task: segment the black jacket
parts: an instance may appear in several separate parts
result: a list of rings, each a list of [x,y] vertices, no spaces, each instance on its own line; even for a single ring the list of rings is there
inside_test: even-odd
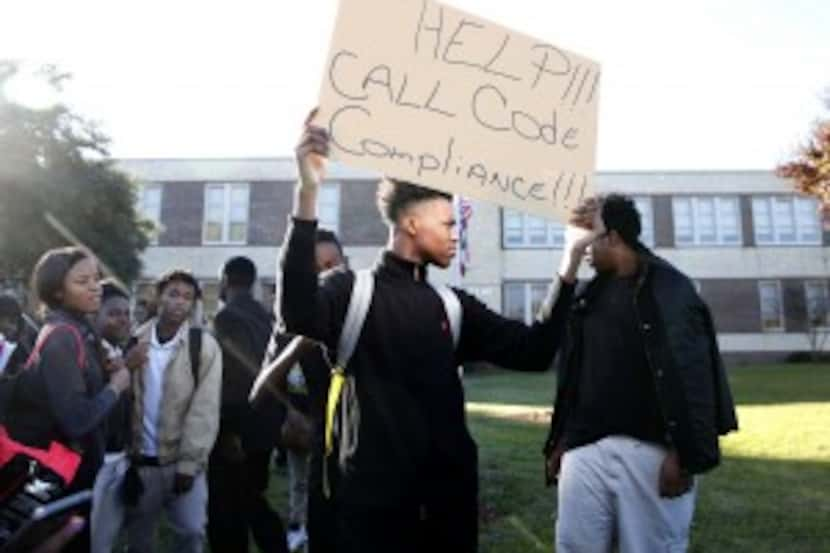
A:
[[[635,310],[646,347],[647,357],[665,426],[667,442],[677,450],[682,466],[693,473],[702,473],[716,466],[720,459],[718,436],[737,429],[737,420],[727,377],[719,351],[711,314],[688,278],[667,262],[644,249],[641,254]],[[577,295],[571,307],[566,334],[558,364],[558,388],[549,435],[544,448],[546,454],[555,448],[562,437],[566,420],[574,402],[581,363],[582,338],[581,327],[583,315],[604,283],[604,277],[598,276]]]
[[[82,462],[71,488],[80,489],[92,486],[95,476],[103,461],[107,418],[108,414],[118,399],[116,393],[105,385],[97,334],[82,316],[55,309],[47,316],[46,323],[74,325],[82,337],[85,350],[85,367],[78,367],[77,341],[69,329],[58,328],[51,333],[41,349],[39,362],[30,369],[22,372],[16,385],[8,425],[11,436],[25,444],[45,448],[53,439],[82,450]]]
[[[247,293],[241,293],[228,302],[217,314],[214,321],[215,336],[221,347],[223,356],[222,387],[222,399],[220,415],[221,431],[239,435],[247,449],[269,449],[273,443],[274,429],[255,421],[247,399],[254,381],[260,369],[272,331],[272,319],[261,303]]]
[[[375,269],[375,290],[349,370],[355,377],[360,412],[359,444],[341,476],[338,494],[343,502],[375,506],[397,506],[425,501],[428,496],[477,493],[477,450],[465,424],[464,393],[456,368],[465,361],[487,361],[510,369],[543,371],[550,366],[564,328],[565,310],[573,289],[565,285],[550,317],[530,327],[498,315],[463,290],[455,290],[463,309],[460,343],[455,351],[445,309],[439,296],[426,281],[426,269],[385,252]],[[334,357],[354,281],[354,272],[335,273],[319,285],[314,263],[315,222],[295,220],[290,226],[283,252],[280,309],[287,330],[325,343]]]

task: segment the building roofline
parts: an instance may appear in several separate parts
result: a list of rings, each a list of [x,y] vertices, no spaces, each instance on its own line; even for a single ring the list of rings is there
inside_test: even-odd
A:
[[[249,161],[272,162],[293,162],[294,158],[290,156],[266,156],[236,157],[232,156],[210,157],[154,157],[111,157],[112,161],[119,162],[123,161],[160,162],[245,162]],[[727,173],[767,173],[774,172],[775,168],[708,168],[682,169],[674,168],[670,169],[648,168],[640,169],[599,169],[595,173],[610,174],[630,174],[655,173],[672,174]]]

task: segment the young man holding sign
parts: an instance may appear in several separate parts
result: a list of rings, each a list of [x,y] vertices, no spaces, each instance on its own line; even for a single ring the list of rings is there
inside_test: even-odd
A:
[[[463,291],[433,288],[427,281],[428,265],[447,267],[455,254],[457,240],[451,196],[402,181],[384,180],[379,186],[378,205],[390,228],[390,242],[369,277],[373,284],[368,311],[357,329],[356,346],[342,369],[347,382],[343,394],[330,394],[327,439],[336,474],[324,475],[335,513],[335,537],[339,553],[418,552],[440,548],[459,553],[477,550],[478,511],[477,450],[465,423],[463,390],[456,368],[466,361],[485,361],[516,370],[544,370],[550,366],[560,339],[577,272],[585,250],[595,236],[589,232],[574,232],[564,252],[563,262],[536,322],[531,326],[503,318]],[[330,144],[326,130],[307,124],[296,152],[299,172],[293,218],[283,247],[280,310],[286,330],[321,341],[334,353],[341,341],[345,321],[359,274],[339,272],[319,284],[315,267],[316,200]],[[443,292],[454,296],[461,327],[455,325]]]

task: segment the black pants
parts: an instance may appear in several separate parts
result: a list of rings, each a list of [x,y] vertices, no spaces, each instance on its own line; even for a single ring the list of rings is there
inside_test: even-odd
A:
[[[320,446],[311,450],[309,473],[307,525],[308,539],[308,553],[337,553],[335,538],[335,531],[334,518],[335,514],[333,501],[324,495],[323,484],[324,479],[323,472],[323,462],[333,465],[328,459],[324,461],[325,455],[321,444],[316,444]],[[329,474],[332,478],[337,477],[333,470]]]
[[[337,553],[419,553],[430,552],[477,553],[478,518],[477,501],[474,495],[465,497],[448,497],[440,505],[396,506],[372,508],[342,505],[335,507],[334,523],[335,549]]]
[[[236,553],[249,551],[248,534],[249,528],[256,544],[262,553],[287,553],[284,525],[279,515],[269,504],[265,496],[268,485],[271,450],[247,452],[244,462],[231,462],[223,458],[215,450],[211,456],[208,471],[209,500],[208,509],[208,537],[212,553]]]

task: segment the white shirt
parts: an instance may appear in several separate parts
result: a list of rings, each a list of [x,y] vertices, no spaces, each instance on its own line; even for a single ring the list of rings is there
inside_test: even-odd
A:
[[[15,350],[18,344],[12,342],[6,341],[4,337],[0,334],[0,375],[4,373],[6,366],[8,362]]]
[[[142,454],[147,456],[154,457],[158,455],[158,447],[157,438],[163,392],[164,374],[182,338],[181,328],[176,336],[163,344],[159,343],[156,324],[152,326],[150,347],[148,353],[148,361],[143,373],[144,380],[143,413]]]

